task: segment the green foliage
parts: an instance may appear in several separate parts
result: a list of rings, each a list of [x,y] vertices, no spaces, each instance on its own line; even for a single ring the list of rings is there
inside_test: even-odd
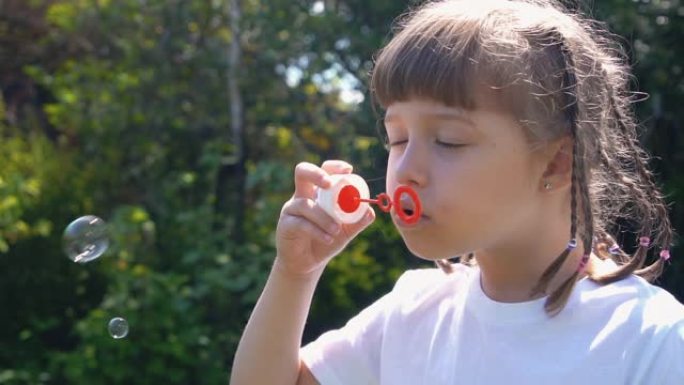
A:
[[[38,218],[28,223],[27,212],[41,198],[46,180],[46,174],[51,166],[44,167],[48,158],[46,153],[52,150],[42,137],[29,138],[11,137],[5,140],[0,148],[0,158],[5,160],[0,171],[0,253],[8,252],[11,244],[33,236],[48,236],[52,230],[52,224],[47,218]]]
[[[63,376],[58,382],[73,383],[168,383],[172,384],[203,383],[219,383],[225,380],[219,349],[221,343],[228,343],[219,336],[213,336],[209,328],[201,319],[202,312],[197,311],[192,285],[181,275],[155,272],[141,263],[130,266],[120,263],[113,269],[118,274],[112,274],[111,281],[118,288],[105,297],[99,308],[95,309],[75,325],[75,332],[80,336],[80,343],[74,351],[54,354],[50,372]],[[113,316],[122,316],[128,321],[131,328],[128,336],[121,340],[115,340],[108,334],[107,325]]]

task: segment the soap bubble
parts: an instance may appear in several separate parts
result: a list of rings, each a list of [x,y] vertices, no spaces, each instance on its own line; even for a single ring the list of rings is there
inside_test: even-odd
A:
[[[63,235],[63,243],[64,249],[68,257],[75,262],[80,263],[85,263],[98,258],[105,252],[109,245],[106,222],[96,216],[88,215],[79,218],[70,223],[66,228]]]
[[[129,329],[128,322],[123,318],[119,317],[115,317],[110,320],[108,326],[108,330],[110,335],[115,339],[121,339],[127,336]]]

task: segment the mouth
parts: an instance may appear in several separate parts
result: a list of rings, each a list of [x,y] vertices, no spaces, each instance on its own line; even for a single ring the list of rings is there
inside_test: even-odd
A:
[[[394,195],[395,201],[393,213],[394,222],[399,226],[404,227],[412,227],[417,225],[426,219],[421,199],[417,192],[410,187],[405,185],[403,185],[396,188]]]
[[[410,229],[418,227],[425,224],[426,222],[429,218],[425,217],[426,216],[421,216],[416,222],[408,223],[400,218],[398,217],[394,217],[394,222],[397,227],[405,229]]]
[[[409,199],[402,199],[400,203],[400,208],[404,215],[409,217],[414,215],[416,212],[416,208],[415,203],[413,200]],[[420,212],[421,217],[426,217],[425,212],[424,214],[424,209],[420,209],[421,213]],[[399,207],[396,208],[399,209]]]
[[[403,213],[407,216],[412,216],[414,213],[414,209],[412,208],[407,207],[403,207],[402,209]]]
[[[396,225],[403,228],[408,228],[415,227],[429,220],[429,217],[422,213],[416,222],[408,223],[403,219],[395,212],[392,216]],[[415,213],[415,209],[411,207],[402,207],[402,211],[405,217],[412,217]]]

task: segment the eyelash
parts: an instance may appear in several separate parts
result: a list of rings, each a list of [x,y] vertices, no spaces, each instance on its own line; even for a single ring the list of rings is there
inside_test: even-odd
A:
[[[407,140],[403,140],[401,141],[397,141],[393,142],[387,141],[387,146],[389,147],[393,147],[407,143]]]
[[[445,148],[454,149],[459,148],[465,146],[465,144],[459,144],[443,142],[436,139],[435,144]],[[401,140],[403,141],[388,142],[387,147],[392,147],[402,145],[408,142],[407,140]]]
[[[436,141],[436,144],[443,147],[452,149],[459,148],[464,146],[464,144],[450,143],[438,141]]]

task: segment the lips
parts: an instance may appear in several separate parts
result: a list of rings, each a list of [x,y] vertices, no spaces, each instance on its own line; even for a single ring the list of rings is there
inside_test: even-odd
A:
[[[395,189],[393,196],[394,200],[392,215],[394,221],[398,226],[405,227],[412,227],[424,221],[427,217],[425,214],[423,207],[423,203],[417,192],[409,186],[405,185],[401,185]]]
[[[411,208],[409,208],[403,207],[402,209],[403,213],[407,215],[408,216],[412,216],[414,212],[415,211]]]
[[[412,223],[408,223],[403,220],[400,218],[395,214],[393,214],[392,217],[396,226],[402,228],[407,228],[405,229],[414,228],[420,226],[426,223],[429,219],[430,218],[422,214],[421,216],[417,222]]]
[[[415,211],[415,202],[409,198],[405,198],[403,196],[400,202],[400,206],[403,213],[409,216],[413,215]],[[422,208],[422,212],[421,217],[426,217],[424,208]],[[399,209],[399,207],[396,208]]]
[[[425,213],[424,208],[418,221],[414,223],[407,223],[394,212],[392,214],[394,221],[398,226],[406,228],[415,227],[421,224],[430,219]],[[415,214],[415,209],[412,201],[402,201],[401,209],[406,216],[411,216]]]

